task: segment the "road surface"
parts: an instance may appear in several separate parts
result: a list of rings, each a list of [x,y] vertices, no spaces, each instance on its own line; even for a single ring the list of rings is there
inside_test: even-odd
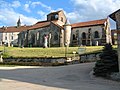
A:
[[[0,67],[0,90],[120,90],[120,82],[113,81],[100,78],[97,78],[92,75],[91,74],[92,68],[94,67],[94,63],[85,63],[81,64],[78,64],[65,66],[53,67]]]

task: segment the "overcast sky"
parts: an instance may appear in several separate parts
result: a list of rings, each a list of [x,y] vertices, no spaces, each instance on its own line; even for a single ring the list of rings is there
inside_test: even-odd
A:
[[[16,23],[19,17],[21,18],[22,24],[30,25],[34,24],[39,21],[44,20],[46,20],[46,15],[50,13],[51,12],[59,10],[64,10],[65,13],[67,17],[71,23],[82,22],[88,21],[91,20],[103,19],[108,17],[108,15],[119,9],[120,9],[120,0],[0,0],[0,26],[12,26],[16,25]],[[114,28],[114,24],[112,20],[111,23],[111,28]]]

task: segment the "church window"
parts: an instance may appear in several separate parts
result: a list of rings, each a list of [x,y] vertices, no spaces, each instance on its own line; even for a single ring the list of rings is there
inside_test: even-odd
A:
[[[55,16],[53,14],[51,17],[51,20],[55,20]]]
[[[35,35],[33,33],[31,36],[31,43],[34,44],[35,42]]]
[[[61,17],[61,21],[63,22],[63,17]]]
[[[57,41],[58,39],[58,35],[55,31],[54,40]]]
[[[96,31],[94,33],[94,38],[99,38],[99,33],[100,32]]]
[[[58,15],[56,13],[55,18],[57,21],[58,19]]]
[[[82,39],[86,39],[86,33],[84,31],[82,34]]]
[[[76,40],[76,37],[74,33],[73,36],[73,40]]]

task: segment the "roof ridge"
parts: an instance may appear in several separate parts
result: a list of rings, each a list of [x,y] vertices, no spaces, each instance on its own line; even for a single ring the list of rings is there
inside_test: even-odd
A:
[[[46,15],[49,15],[54,13],[58,13],[64,10],[57,10],[59,11],[54,11]]]
[[[98,21],[107,20],[107,18],[103,19],[93,20],[81,22],[79,22],[71,24],[71,25],[75,24],[84,23],[93,22]]]
[[[71,23],[72,28],[83,27],[89,26],[102,25],[106,22],[108,18],[103,19],[95,20],[84,22],[80,22],[72,24]]]
[[[39,21],[33,25],[35,25],[36,24],[46,22],[50,22],[46,20],[43,21]]]

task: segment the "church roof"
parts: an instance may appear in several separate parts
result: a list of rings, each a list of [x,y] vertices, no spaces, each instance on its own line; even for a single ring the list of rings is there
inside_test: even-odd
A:
[[[102,25],[107,21],[107,17],[106,19],[96,20],[86,22],[82,22],[71,24],[72,25],[72,29],[73,28],[86,27],[91,26]]]
[[[0,32],[4,33],[13,32],[19,32],[27,30],[29,27],[32,27],[30,26],[24,26],[26,25],[18,27],[16,26],[4,27],[4,26],[0,28]]]
[[[57,21],[50,21],[52,22],[48,21],[41,21],[39,22],[38,22],[29,28],[28,30],[32,30],[40,28],[42,28],[50,26],[51,22],[52,23],[60,28],[64,28],[62,27],[55,22]]]
[[[28,29],[31,30],[41,28],[46,27],[50,25],[50,22],[48,21],[41,21],[39,22],[35,23],[37,24],[31,25],[33,26]]]

